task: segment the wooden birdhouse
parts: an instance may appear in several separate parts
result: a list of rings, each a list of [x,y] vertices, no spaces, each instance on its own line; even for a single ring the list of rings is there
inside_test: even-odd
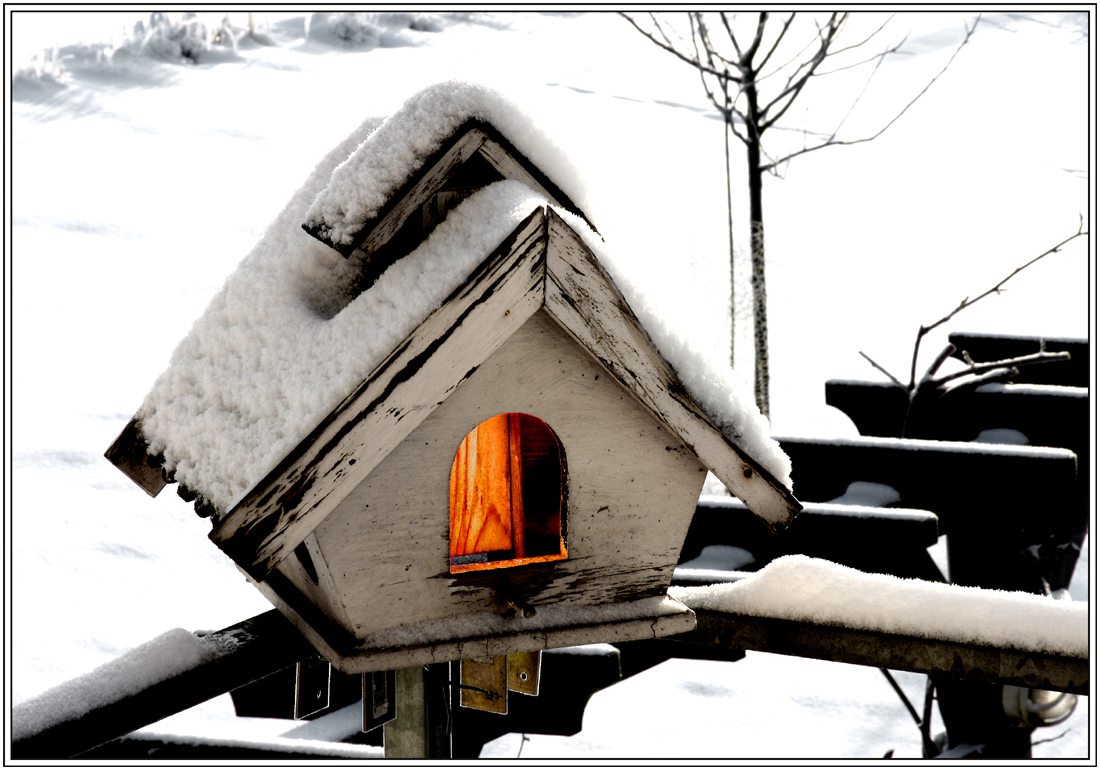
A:
[[[108,457],[153,495],[172,477],[213,521],[211,538],[336,667],[350,673],[596,642],[656,636],[691,630],[695,616],[666,594],[708,468],[771,527],[783,527],[799,509],[779,452],[754,406],[723,413],[682,376],[692,354],[663,350],[613,277],[605,244],[577,202],[576,174],[514,106],[484,89],[445,83],[415,97],[385,123],[368,125],[325,160],[197,323]]]

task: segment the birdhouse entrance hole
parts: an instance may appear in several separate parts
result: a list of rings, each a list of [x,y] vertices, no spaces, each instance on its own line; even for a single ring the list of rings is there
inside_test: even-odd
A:
[[[499,568],[566,558],[565,535],[565,458],[561,442],[545,422],[526,413],[499,414],[481,423],[465,437],[457,450],[450,477],[450,573]]]

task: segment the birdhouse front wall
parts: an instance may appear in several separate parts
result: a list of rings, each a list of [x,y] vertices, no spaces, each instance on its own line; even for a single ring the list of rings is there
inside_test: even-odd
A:
[[[696,457],[647,411],[547,314],[541,309],[483,363],[341,502],[278,569],[331,618],[357,637],[405,624],[484,612],[500,614],[511,607],[562,604],[601,605],[662,594],[670,581],[706,472]],[[561,442],[567,474],[563,519],[567,559],[459,573],[451,573],[450,474],[457,450],[469,432],[489,418],[508,413],[529,414],[545,422]]]

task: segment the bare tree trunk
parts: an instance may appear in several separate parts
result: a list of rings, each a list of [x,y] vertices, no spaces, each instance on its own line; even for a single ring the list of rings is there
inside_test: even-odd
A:
[[[806,44],[795,43],[795,58],[788,58],[789,51],[777,54],[798,13],[792,11],[780,22],[769,25],[770,13],[760,11],[751,44],[741,48],[747,37],[735,35],[732,16],[723,11],[705,18],[701,11],[686,14],[691,31],[690,43],[653,13],[648,13],[649,24],[639,24],[629,13],[621,15],[649,40],[697,69],[710,102],[722,112],[726,126],[727,200],[730,215],[731,307],[731,332],[730,361],[734,364],[734,323],[736,311],[734,292],[734,249],[732,229],[732,196],[730,190],[729,133],[733,133],[747,147],[750,205],[751,251],[754,326],[755,398],[759,410],[770,417],[767,317],[765,281],[765,253],[762,196],[763,175],[796,157],[830,146],[853,145],[874,140],[902,117],[946,71],[973,34],[981,16],[965,26],[965,37],[943,68],[900,111],[874,134],[855,139],[839,139],[837,135],[847,115],[825,141],[763,160],[762,135],[787,113],[811,78],[876,62],[872,77],[886,56],[898,53],[904,40],[858,63],[818,72],[824,63],[841,54],[863,48],[885,28],[889,18],[865,39],[835,48],[837,37],[844,27],[849,13],[833,12],[825,19],[812,18],[816,33]],[[744,133],[735,130],[734,115],[744,123]],[[848,112],[860,102],[857,95]],[[775,35],[764,35],[770,27]],[[763,96],[758,88],[765,82]],[[736,90],[731,100],[730,87]],[[773,69],[765,71],[771,61]]]
[[[727,183],[727,201],[730,275],[730,293],[729,298],[730,320],[730,339],[729,358],[731,368],[736,368],[735,354],[736,346],[736,281],[735,248],[733,232],[732,174],[730,163],[729,138],[732,131],[732,114],[727,111],[725,115],[725,160]]]
[[[763,176],[761,165],[761,151],[760,134],[757,128],[760,124],[759,110],[755,85],[751,78],[745,78],[748,82],[744,90],[748,106],[748,140],[746,144],[747,152],[750,207],[752,286],[753,291],[755,363],[755,400],[762,414],[769,417],[769,384],[765,266],[765,251],[762,196]]]

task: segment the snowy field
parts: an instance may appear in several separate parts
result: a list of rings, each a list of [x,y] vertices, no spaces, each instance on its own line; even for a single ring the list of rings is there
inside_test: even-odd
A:
[[[5,260],[12,395],[7,531],[8,693],[15,704],[90,670],[171,629],[219,629],[267,610],[267,602],[207,539],[208,526],[170,490],[151,500],[102,458],[207,303],[322,157],[366,118],[387,115],[419,89],[440,79],[467,78],[500,88],[533,112],[588,176],[591,217],[613,248],[638,255],[637,273],[661,292],[661,304],[720,361],[729,351],[729,281],[721,123],[693,73],[610,13],[388,14],[348,24],[321,14],[256,14],[251,38],[246,13],[231,13],[224,43],[186,58],[166,40],[134,38],[135,12],[106,14],[13,13],[7,27],[15,70],[9,78],[10,225]],[[851,421],[823,403],[826,378],[880,378],[857,353],[862,350],[899,376],[906,374],[914,333],[1077,230],[1080,214],[1089,222],[1090,21],[1084,14],[988,13],[948,72],[905,117],[875,142],[810,153],[765,182],[773,430],[776,435],[855,436]],[[921,756],[918,730],[881,673],[873,669],[751,652],[739,663],[670,661],[592,697],[581,734],[570,737],[508,735],[486,746],[485,756],[535,758],[861,758]],[[1035,265],[924,341],[929,358],[943,346],[948,330],[1082,337],[1090,335],[1090,251],[1082,239]],[[890,43],[909,35],[898,56],[889,57],[845,129],[855,138],[879,127],[944,65],[962,38],[969,14],[906,13],[890,22]],[[236,720],[227,695],[149,728],[152,732],[274,740],[303,726],[277,720]],[[840,73],[810,87],[775,136],[792,144],[833,127],[864,81]],[[1096,755],[1087,697],[1069,722],[1036,733],[1035,757],[1065,760]],[[737,277],[737,375],[752,378],[747,269]],[[1087,546],[1070,594],[1076,602],[1089,599]],[[924,677],[898,673],[911,701],[922,699]],[[735,214],[749,210],[745,191],[735,184]],[[744,265],[747,229],[734,233]],[[202,17],[215,28],[223,14]]]

